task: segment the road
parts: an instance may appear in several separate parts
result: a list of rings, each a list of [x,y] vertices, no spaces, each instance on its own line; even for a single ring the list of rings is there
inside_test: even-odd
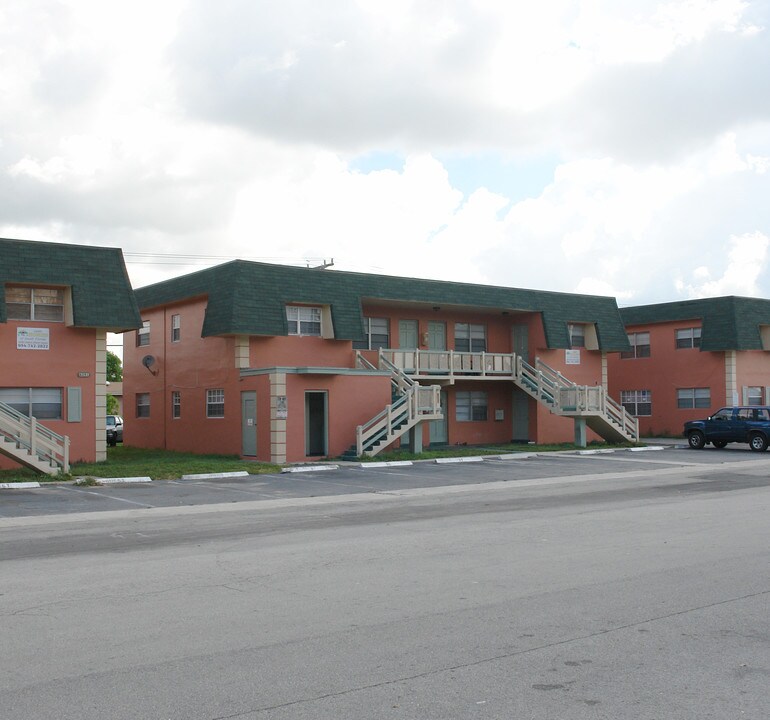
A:
[[[1,496],[0,525],[0,716],[5,720],[129,719],[222,720],[229,718],[577,719],[764,718],[770,716],[770,457],[765,454],[686,452],[656,455],[549,460],[546,464],[395,468],[376,471],[381,491],[336,492],[317,497],[271,493],[261,484],[258,499],[242,484],[240,502],[190,502],[186,487],[170,485],[153,489],[165,504],[139,508],[110,498],[149,498],[146,490],[106,488],[109,512],[61,504],[54,515],[45,491]],[[322,475],[325,484],[361,484],[363,476],[350,469]]]

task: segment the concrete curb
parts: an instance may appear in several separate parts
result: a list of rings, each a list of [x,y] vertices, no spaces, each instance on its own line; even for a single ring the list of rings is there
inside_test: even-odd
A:
[[[0,483],[0,489],[21,489],[40,488],[41,486],[39,482],[35,481],[30,481],[28,482],[6,483]]]
[[[326,471],[339,469],[339,465],[334,464],[328,465],[319,465],[297,466],[283,468],[280,474],[286,473],[305,472]]]
[[[149,476],[139,476],[137,477],[102,478],[95,478],[97,485],[118,484],[141,483],[148,483],[153,481]]]
[[[538,453],[531,452],[533,453],[510,453],[506,454],[485,456],[484,460],[519,460],[526,459],[538,456]]]
[[[582,455],[588,455],[607,454],[611,454],[617,451],[614,449],[591,449],[589,450],[578,450],[575,454]]]
[[[414,464],[413,461],[391,461],[371,462],[359,463],[357,467],[366,468],[398,467],[411,466]]]
[[[435,458],[435,463],[438,464],[463,463],[472,462],[484,462],[484,456],[465,456],[467,457],[445,458]]]
[[[628,448],[629,452],[635,452],[656,451],[662,451],[666,449],[664,446],[646,446],[644,447],[640,447]]]
[[[249,473],[246,471],[234,471],[230,472],[212,473],[190,474],[182,475],[181,479],[184,480],[209,479],[220,479],[240,477],[248,477]]]

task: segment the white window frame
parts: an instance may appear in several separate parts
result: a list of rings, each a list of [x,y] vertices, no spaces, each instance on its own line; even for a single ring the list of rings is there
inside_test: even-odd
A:
[[[700,348],[701,342],[701,327],[692,327],[688,328],[675,329],[675,345],[676,349],[687,349]]]
[[[585,328],[585,324],[577,323],[568,323],[568,329],[570,348],[586,348]]]
[[[650,390],[628,390],[620,392],[620,404],[631,414],[637,417],[648,417],[652,415],[652,399]]]
[[[150,343],[150,320],[142,320],[142,327],[136,331],[136,346],[139,347],[148,346]]]
[[[286,305],[286,314],[288,334],[294,336],[303,336],[322,337],[322,308],[318,306]]]
[[[387,318],[381,318],[365,317],[364,320],[365,333],[366,337],[363,341],[353,341],[353,349],[376,350],[382,348],[390,348],[390,320]]]
[[[136,393],[135,400],[135,410],[137,419],[150,418],[150,410],[151,402],[150,393],[146,392],[142,393]]]
[[[171,396],[171,415],[172,419],[177,419],[181,418],[181,391],[172,391]]]
[[[488,393],[485,391],[457,391],[455,394],[455,418],[457,422],[482,422],[487,421],[489,416],[488,409]]]
[[[694,408],[706,409],[711,407],[711,403],[710,388],[679,388],[676,390],[677,396],[677,409],[696,409]]]
[[[466,323],[455,323],[454,338],[455,352],[486,352],[487,348],[486,331],[486,326],[482,324]]]
[[[6,287],[6,303],[7,319],[37,322],[64,322],[64,289],[53,287],[34,287],[10,285]],[[15,291],[29,291],[28,299],[20,300],[9,299],[9,295],[13,296]],[[38,317],[43,314],[43,308],[49,311],[55,310],[54,316],[44,317]],[[47,302],[42,299],[51,297],[58,302]],[[28,312],[19,313],[14,311],[23,308],[27,308]],[[36,301],[36,295],[40,299],[40,303]]]
[[[42,420],[63,420],[63,392],[61,387],[1,387],[0,392],[0,401],[10,406],[27,417],[35,417]],[[40,412],[40,405],[54,408],[58,407],[58,413],[48,411]]]
[[[628,340],[631,346],[631,351],[622,351],[620,355],[621,359],[633,359],[646,358],[651,356],[650,332],[646,331],[644,332],[628,333]]]
[[[745,404],[751,406],[760,406],[764,405],[764,386],[748,386],[746,389],[746,395]]]
[[[206,418],[217,419],[224,418],[225,414],[225,391],[221,388],[217,388],[213,389],[207,389],[206,394]]]
[[[181,338],[181,318],[180,314],[171,314],[171,327],[170,340],[172,343],[179,342]]]

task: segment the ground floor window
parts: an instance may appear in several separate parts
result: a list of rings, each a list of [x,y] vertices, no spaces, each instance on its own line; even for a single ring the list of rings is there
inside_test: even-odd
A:
[[[172,391],[172,405],[172,418],[176,419],[181,417],[181,391]]]
[[[219,418],[224,417],[224,389],[207,389],[206,414],[207,418]]]
[[[764,394],[762,386],[751,386],[746,388],[746,395],[745,404],[753,406],[759,406],[764,404]]]
[[[486,421],[488,416],[488,402],[487,393],[482,391],[458,391],[456,394],[456,420],[460,422],[467,421]]]
[[[620,392],[621,403],[628,412],[635,416],[651,416],[651,390],[631,390]]]
[[[150,417],[150,393],[136,393],[136,418],[145,418]]]
[[[710,388],[682,388],[677,390],[677,407],[680,409],[707,408],[711,408]]]
[[[62,419],[62,388],[38,388],[24,387],[22,388],[0,388],[0,402],[7,404],[25,416],[41,419]]]

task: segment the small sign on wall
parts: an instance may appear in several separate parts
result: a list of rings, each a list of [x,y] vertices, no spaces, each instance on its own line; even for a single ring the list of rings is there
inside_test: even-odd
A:
[[[288,415],[287,402],[287,396],[276,396],[276,419],[286,419]]]
[[[17,349],[22,350],[50,350],[49,328],[31,328],[17,327]]]
[[[566,349],[565,352],[565,365],[581,365],[580,351],[579,349]]]

